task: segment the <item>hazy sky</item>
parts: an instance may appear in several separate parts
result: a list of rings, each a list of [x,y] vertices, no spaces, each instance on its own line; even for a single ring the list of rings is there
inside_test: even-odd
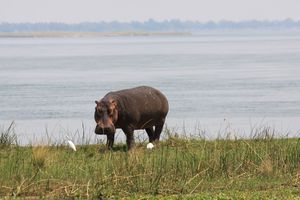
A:
[[[237,21],[253,19],[262,20],[280,20],[288,18],[296,20],[300,20],[300,0],[0,0],[0,22],[57,22],[74,23],[86,21],[94,22],[103,21],[111,21],[115,20],[122,21],[144,21],[150,18],[160,21],[167,19],[196,20],[204,22],[210,20],[218,21],[224,19]]]

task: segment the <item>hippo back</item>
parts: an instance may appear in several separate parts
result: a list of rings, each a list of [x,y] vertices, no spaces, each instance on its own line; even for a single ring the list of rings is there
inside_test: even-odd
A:
[[[140,129],[145,128],[148,126],[152,126],[161,120],[164,120],[168,112],[169,108],[167,99],[164,94],[163,94],[158,90],[154,88],[146,86],[143,86],[134,88],[122,90],[108,93],[106,96],[114,99],[117,103],[119,111],[119,119],[116,126],[122,128],[123,125],[130,123],[133,125],[135,129]]]

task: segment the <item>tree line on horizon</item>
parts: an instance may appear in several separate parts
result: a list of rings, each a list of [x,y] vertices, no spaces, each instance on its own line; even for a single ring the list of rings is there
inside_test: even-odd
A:
[[[300,21],[296,21],[291,19],[287,19],[279,21],[263,21],[253,20],[236,22],[223,20],[218,22],[212,21],[205,22],[193,21],[183,21],[175,19],[174,20],[156,21],[152,19],[147,20],[149,21],[141,22],[136,21],[130,22],[120,22],[116,21],[108,22],[84,22],[75,24],[59,23],[54,22],[52,23],[5,23],[7,22],[0,23],[0,32],[41,32],[45,31],[80,32],[115,32],[134,31],[141,32],[145,31],[149,32],[190,31],[206,30],[210,30],[243,29],[289,29],[293,28],[300,29]]]

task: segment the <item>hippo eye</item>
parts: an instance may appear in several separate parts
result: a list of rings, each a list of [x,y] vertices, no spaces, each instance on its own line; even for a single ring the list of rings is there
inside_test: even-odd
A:
[[[109,117],[112,117],[113,115],[113,110],[111,109],[109,109],[108,112]]]
[[[103,110],[99,110],[98,108],[97,113],[99,115],[103,115]]]

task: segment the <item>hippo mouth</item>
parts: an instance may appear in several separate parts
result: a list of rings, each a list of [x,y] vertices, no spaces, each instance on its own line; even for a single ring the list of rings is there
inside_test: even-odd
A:
[[[99,135],[103,135],[114,134],[115,132],[116,131],[114,126],[109,127],[105,127],[103,128],[98,125],[97,125],[95,129],[95,134]]]

